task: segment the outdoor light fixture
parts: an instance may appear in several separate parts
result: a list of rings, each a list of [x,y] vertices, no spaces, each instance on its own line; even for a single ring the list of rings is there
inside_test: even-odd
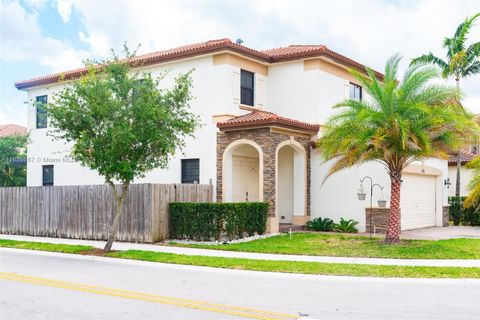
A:
[[[379,207],[385,207],[386,205],[386,200],[384,200],[383,195],[383,191],[384,187],[378,184],[373,182],[373,180],[370,176],[366,176],[360,180],[360,188],[358,189],[357,196],[359,200],[365,200],[366,198],[366,194],[363,187],[363,182],[367,179],[371,180],[370,181],[370,225],[369,232],[370,240],[372,237],[372,231],[373,225],[372,227],[373,206],[373,188],[376,186],[380,188],[382,195],[382,199],[377,201],[379,202],[378,203]]]
[[[451,184],[450,180],[451,179],[447,178],[444,180],[444,184],[447,188],[448,189]]]

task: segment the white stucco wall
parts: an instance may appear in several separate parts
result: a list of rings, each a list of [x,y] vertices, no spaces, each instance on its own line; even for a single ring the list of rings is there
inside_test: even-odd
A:
[[[195,59],[147,68],[155,76],[169,69],[169,73],[162,82],[163,87],[171,87],[174,82],[174,77],[179,73],[194,69],[192,76],[194,86],[193,91],[194,99],[191,104],[191,109],[200,116],[204,126],[196,132],[195,137],[187,139],[186,146],[183,152],[179,152],[171,159],[168,170],[156,169],[147,174],[146,177],[135,181],[149,183],[179,183],[181,179],[181,158],[200,158],[200,183],[209,183],[210,179],[215,183],[216,171],[216,127],[212,120],[212,115],[217,114],[238,112],[238,107],[233,102],[233,79],[232,66],[226,65],[213,65],[211,57],[200,57]],[[36,116],[34,106],[32,102],[28,109],[28,124],[31,134],[31,142],[28,149],[28,156],[30,160],[28,164],[27,185],[32,186],[38,186],[42,184],[42,165],[54,164],[54,185],[91,184],[101,184],[105,181],[96,173],[75,163],[62,161],[69,152],[69,147],[60,141],[53,141],[47,135],[48,129],[36,129]],[[31,89],[28,93],[28,101],[34,101],[36,96],[48,94],[49,102],[53,101],[53,95],[60,90],[63,86],[55,85]]]
[[[370,183],[367,179],[364,184],[364,189],[367,194],[366,200],[360,202],[357,198],[357,191],[360,186],[360,179],[366,176],[372,177],[374,182],[384,186],[383,195],[389,208],[390,204],[390,178],[384,166],[379,163],[373,162],[341,171],[332,175],[324,181],[330,167],[330,163],[322,163],[319,151],[313,151],[311,162],[311,218],[322,217],[327,217],[332,219],[337,223],[341,217],[348,219],[353,219],[359,221],[358,228],[360,232],[365,232],[365,208],[369,207],[370,195]],[[447,173],[447,164],[446,160],[431,159],[424,161],[424,165],[438,169],[442,172],[436,179],[436,225],[441,227],[442,219],[442,207],[448,203],[448,198],[446,189],[442,182]],[[377,207],[377,202],[381,197],[381,192],[376,186],[373,192],[373,206]],[[417,161],[414,165],[420,166],[423,164]]]
[[[474,170],[466,168],[465,166],[462,166],[460,172],[460,195],[463,196],[467,196],[469,192],[468,189],[468,185],[472,178],[473,178],[473,174]],[[448,169],[448,175],[451,184],[448,190],[448,195],[451,196],[455,196],[456,186],[457,174],[457,170],[456,166],[449,166]]]

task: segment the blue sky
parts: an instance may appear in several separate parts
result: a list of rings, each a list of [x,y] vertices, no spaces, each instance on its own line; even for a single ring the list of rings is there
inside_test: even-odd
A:
[[[13,82],[81,66],[84,58],[99,58],[107,56],[110,48],[119,49],[125,41],[132,47],[141,44],[140,53],[163,49],[185,44],[226,37],[231,39],[242,38],[245,45],[257,49],[285,46],[291,44],[324,44],[332,49],[369,66],[381,70],[387,58],[396,53],[404,55],[403,66],[407,65],[409,59],[429,51],[442,56],[441,42],[443,37],[452,35],[457,25],[468,16],[480,11],[479,1],[353,1],[299,1],[267,0],[243,1],[160,1],[150,0],[70,1],[0,0],[0,123],[17,123],[26,125],[26,94],[14,88]],[[465,96],[464,104],[473,111],[480,113],[480,77],[476,76],[461,83]],[[470,36],[470,41],[480,41],[480,25],[475,28]]]

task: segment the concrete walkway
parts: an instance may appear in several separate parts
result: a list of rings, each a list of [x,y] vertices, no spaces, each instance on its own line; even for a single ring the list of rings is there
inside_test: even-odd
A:
[[[480,226],[473,227],[469,226],[450,226],[448,227],[435,227],[419,229],[414,230],[402,231],[401,236],[402,239],[435,240],[451,239],[460,238],[475,238],[480,239]]]
[[[476,267],[480,268],[480,260],[442,259],[398,259],[376,258],[344,257],[312,256],[296,255],[274,254],[257,253],[226,251],[165,246],[152,244],[129,243],[123,242],[115,242],[112,249],[115,250],[140,250],[189,255],[252,259],[259,260],[290,261],[318,262],[329,263],[357,264],[380,265],[415,266],[454,267]],[[39,237],[12,235],[6,235],[0,234],[0,239],[6,239],[23,241],[44,242],[62,244],[83,245],[87,245],[99,248],[103,248],[105,241],[100,241]]]

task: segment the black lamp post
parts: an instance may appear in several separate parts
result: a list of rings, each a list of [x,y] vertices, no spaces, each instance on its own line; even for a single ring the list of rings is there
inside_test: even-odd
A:
[[[360,180],[360,189],[358,193],[357,194],[358,199],[361,200],[365,200],[366,196],[365,192],[363,190],[363,182],[367,179],[369,179],[370,183],[370,228],[369,232],[370,240],[372,237],[372,226],[373,206],[373,189],[375,186],[379,187],[382,192],[384,187],[378,184],[373,182],[373,180],[370,176],[366,176]]]

